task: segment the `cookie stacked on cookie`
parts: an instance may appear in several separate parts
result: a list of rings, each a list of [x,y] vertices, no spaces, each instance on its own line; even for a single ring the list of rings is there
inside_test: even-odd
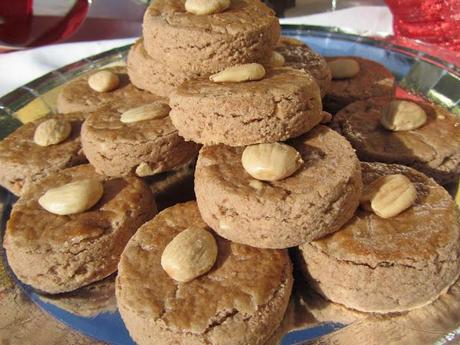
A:
[[[143,24],[143,39],[139,40],[132,48],[128,57],[128,72],[132,82],[138,87],[163,96],[169,96],[170,92],[184,81],[217,72],[232,65],[261,61],[274,48],[278,41],[280,33],[280,26],[277,19],[272,11],[259,1],[250,0],[224,1],[211,1],[208,8],[204,10],[199,6],[191,5],[186,12],[183,0],[160,0],[154,2],[145,12]],[[215,11],[224,7],[226,11]]]
[[[173,123],[183,137],[205,145],[200,152],[195,173],[195,190],[198,206],[203,218],[209,226],[222,236],[236,242],[262,248],[288,248],[316,239],[338,230],[354,214],[361,191],[361,179],[359,162],[350,144],[341,136],[327,127],[320,125],[325,115],[322,110],[321,91],[314,77],[303,68],[284,67],[280,63],[275,67],[254,63],[233,66],[211,76],[185,82],[170,95],[171,115]]]

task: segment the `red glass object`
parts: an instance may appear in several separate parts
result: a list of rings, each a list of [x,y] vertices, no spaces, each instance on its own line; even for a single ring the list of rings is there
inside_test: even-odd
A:
[[[416,39],[455,51],[460,53],[460,0],[386,0],[387,3],[393,15],[393,26],[396,37],[404,37],[412,39]]]
[[[0,47],[8,49],[13,49],[38,46],[58,42],[64,40],[74,33],[84,20],[88,12],[89,4],[88,0],[75,0],[72,7],[68,9],[68,12],[61,15],[35,15],[33,11],[33,0],[25,0],[3,1],[0,1]]]

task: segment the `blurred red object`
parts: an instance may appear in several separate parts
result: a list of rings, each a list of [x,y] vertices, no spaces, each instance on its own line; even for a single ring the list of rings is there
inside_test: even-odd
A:
[[[385,0],[393,15],[393,24],[394,32],[396,37],[403,37],[420,40],[437,46],[441,46],[456,52],[460,52],[460,0]]]
[[[20,0],[6,1],[2,0],[0,3],[0,48],[7,50],[38,46],[58,42],[64,40],[74,33],[84,20],[88,12],[89,5],[89,1],[85,0],[75,0],[70,8],[64,8],[64,12],[57,15],[34,15],[34,7],[33,0]],[[60,0],[56,0],[57,5]]]

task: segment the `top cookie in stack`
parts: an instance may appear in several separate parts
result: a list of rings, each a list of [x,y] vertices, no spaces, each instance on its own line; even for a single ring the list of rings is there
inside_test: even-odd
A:
[[[280,34],[280,25],[273,12],[258,0],[209,1],[204,9],[198,2],[187,2],[187,10],[183,0],[159,0],[154,2],[145,13],[143,27],[144,39],[138,42],[131,51],[128,60],[128,69],[131,80],[138,87],[165,96],[183,81],[217,72],[229,66],[259,61],[269,54],[277,44]]]

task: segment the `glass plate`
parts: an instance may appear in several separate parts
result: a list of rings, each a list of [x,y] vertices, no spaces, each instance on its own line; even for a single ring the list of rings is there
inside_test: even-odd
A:
[[[324,56],[344,55],[359,56],[376,61],[386,66],[395,76],[400,87],[441,105],[460,116],[460,68],[435,57],[404,47],[392,44],[384,40],[363,37],[348,33],[336,28],[330,28],[300,25],[283,25],[283,34],[302,40]],[[0,140],[6,136],[23,123],[56,111],[56,98],[60,88],[64,83],[92,70],[125,61],[130,46],[123,46],[77,62],[59,69],[31,82],[0,98]],[[92,317],[77,316],[43,300],[30,288],[16,281],[31,299],[47,312],[73,328],[98,340],[112,344],[125,345],[133,345],[118,312],[104,312]],[[317,322],[310,322],[309,327],[288,333],[282,338],[281,345],[291,344],[308,343],[313,339],[343,328],[347,322]],[[429,337],[431,343],[443,344],[454,342],[460,332],[460,317],[448,315],[450,323],[442,327],[434,337]],[[13,195],[0,188],[0,203],[6,204],[0,229],[3,234],[11,206],[15,199]],[[460,302],[457,310],[460,315]],[[337,320],[341,318],[331,318]]]

